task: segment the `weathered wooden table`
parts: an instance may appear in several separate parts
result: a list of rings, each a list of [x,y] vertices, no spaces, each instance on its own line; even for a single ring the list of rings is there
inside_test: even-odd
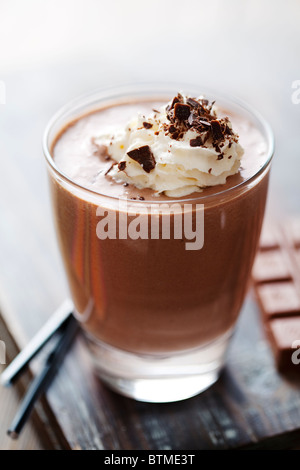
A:
[[[195,398],[182,402],[170,404],[146,404],[116,395],[101,384],[94,375],[82,338],[78,337],[35,416],[35,426],[47,439],[47,447],[83,449],[221,449],[246,447],[273,448],[294,448],[300,441],[300,384],[278,375],[274,367],[272,354],[262,330],[258,311],[250,293],[244,307],[230,351],[228,363],[219,381],[210,389]],[[49,70],[30,71],[3,77],[9,85],[7,105],[1,108],[0,119],[1,130],[0,149],[1,170],[0,175],[0,307],[3,318],[16,343],[8,352],[14,355],[42,325],[68,293],[53,230],[45,167],[41,150],[41,133],[53,111],[67,99],[83,89],[86,77],[81,77],[79,66],[59,74],[66,78],[66,83],[55,82],[55,75]],[[300,198],[299,171],[299,155],[300,141],[298,131],[300,108],[279,100],[279,104],[285,111],[285,121],[281,120],[283,110],[271,104],[268,113],[277,136],[278,159],[274,166],[274,178],[271,186],[270,201],[277,212],[297,213]],[[292,168],[281,162],[287,141],[287,159]],[[4,327],[2,323],[0,335],[4,335]],[[72,78],[78,70],[77,81]],[[263,101],[266,111],[269,102]]]

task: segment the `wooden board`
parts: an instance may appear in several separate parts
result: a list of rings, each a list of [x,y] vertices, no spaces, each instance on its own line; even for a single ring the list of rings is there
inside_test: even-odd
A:
[[[6,431],[10,424],[18,408],[20,396],[24,389],[22,391],[19,382],[19,387],[5,389],[4,387],[0,387],[1,420],[0,433],[0,450],[16,450],[23,449],[27,450],[34,449],[38,449],[36,450],[47,448],[46,444],[38,433],[36,428],[38,425],[39,419],[36,413],[31,418],[19,439],[16,442],[8,437]],[[0,328],[1,340],[5,342],[6,348],[4,359],[1,355],[0,375],[6,366],[2,362],[8,362],[10,357],[17,353],[17,348],[0,316]],[[26,377],[23,377],[23,385],[25,385],[24,381]]]
[[[249,296],[238,325],[235,337],[229,352],[228,363],[218,383],[202,394],[187,401],[169,404],[153,404],[139,403],[111,392],[95,378],[82,340],[78,339],[59,376],[56,381],[57,390],[52,389],[48,396],[52,409],[58,410],[63,405],[64,412],[57,416],[59,422],[66,435],[70,437],[71,448],[114,449],[219,449],[237,448],[245,446],[264,448],[284,448],[295,445],[300,440],[300,403],[299,382],[289,380],[279,376],[274,367],[272,354],[262,331],[259,314],[255,304]]]
[[[208,390],[197,397],[181,402],[169,404],[150,404],[142,403],[120,396],[104,387],[95,376],[82,337],[78,337],[46,396],[46,408],[38,407],[34,421],[37,428],[43,430],[42,441],[47,448],[51,448],[51,438],[54,448],[88,449],[157,449],[161,450],[176,449],[182,450],[191,449],[274,448],[280,449],[293,448],[299,444],[300,436],[300,406],[299,381],[280,377],[274,368],[273,357],[261,327],[260,315],[250,295],[240,318],[229,353],[228,362],[218,382]],[[49,431],[49,420],[52,425]]]
[[[300,438],[300,403],[299,384],[279,376],[274,367],[272,354],[263,334],[256,305],[250,295],[242,313],[229,354],[228,363],[218,383],[202,394],[187,401],[170,404],[144,404],[116,395],[101,384],[94,375],[82,338],[78,337],[59,373],[48,392],[43,410],[36,410],[41,424],[48,422],[55,438],[57,447],[79,449],[218,449],[246,447],[275,448],[295,447]],[[19,348],[23,347],[68,293],[53,230],[45,167],[41,153],[40,138],[45,124],[56,107],[70,97],[76,87],[71,77],[77,77],[77,92],[80,80],[73,69],[65,69],[66,83],[57,97],[51,70],[24,73],[21,78],[16,74],[3,78],[9,83],[10,97],[0,117],[1,132],[0,147],[0,307],[3,317]],[[295,207],[300,188],[295,185],[294,190],[288,188],[290,194],[289,207]],[[283,178],[289,179],[282,166],[280,171]],[[272,201],[277,191],[271,188]],[[69,90],[68,83],[73,83],[73,90]]]

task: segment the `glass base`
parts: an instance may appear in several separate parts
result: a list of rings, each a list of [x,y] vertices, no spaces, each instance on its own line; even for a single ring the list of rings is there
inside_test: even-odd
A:
[[[186,399],[201,393],[217,381],[224,362],[228,343],[232,334],[232,329],[230,331],[213,341],[200,348],[170,355],[150,355],[134,354],[123,350],[119,350],[98,340],[86,333],[89,348],[94,364],[96,373],[105,384],[116,392],[139,401],[152,402],[172,402]]]

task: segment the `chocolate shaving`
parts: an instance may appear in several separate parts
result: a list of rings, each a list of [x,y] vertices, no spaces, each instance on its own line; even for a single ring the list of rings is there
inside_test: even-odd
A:
[[[175,118],[179,120],[179,121],[183,121],[188,119],[190,114],[190,110],[191,110],[190,106],[187,104],[176,103],[174,107],[174,114]]]
[[[153,124],[152,124],[148,122],[143,122],[143,124],[144,128],[149,129],[153,127]]]
[[[217,160],[221,160],[225,157],[224,156],[223,154],[219,154]]]
[[[105,177],[112,169],[116,163],[115,163],[113,164],[109,167],[109,169],[104,173]]]
[[[183,100],[180,99],[179,93],[178,95],[174,97],[170,105],[167,106],[166,110],[169,111],[173,109],[176,103],[178,103]]]
[[[149,173],[155,168],[156,162],[153,154],[149,146],[145,144],[145,146],[140,147],[129,152],[127,152],[127,155],[141,165],[145,172]]]
[[[126,163],[125,161],[121,161],[120,163],[119,161],[118,168],[120,171],[124,171],[126,167]]]
[[[197,114],[196,114],[193,112],[191,112],[188,118],[188,123],[191,127],[195,124],[197,124]]]
[[[233,133],[231,128],[227,125],[226,124],[226,129],[225,130],[227,135],[232,135]]]
[[[218,141],[222,139],[223,138],[223,134],[221,125],[219,121],[217,120],[212,120],[211,123],[212,132],[212,136],[214,141]]]
[[[229,118],[228,117],[217,119],[215,111],[213,109],[214,101],[210,103],[207,99],[201,98],[199,99],[188,97],[185,102],[181,94],[177,94],[173,99],[170,105],[166,108],[167,112],[167,117],[168,123],[163,124],[165,135],[169,135],[171,139],[178,140],[182,139],[187,131],[191,130],[200,136],[190,140],[190,146],[204,146],[205,142],[210,139],[210,141],[217,153],[222,154],[221,148],[224,146],[225,139],[229,140],[229,149],[232,142],[237,142],[238,136],[231,130]]]
[[[187,104],[192,105],[190,106],[198,108],[200,105],[200,103],[196,100],[192,98],[188,98],[187,100]]]
[[[197,147],[201,146],[203,142],[202,141],[201,136],[197,136],[196,138],[190,140],[190,146],[193,147]]]
[[[200,102],[202,106],[207,107],[209,105],[209,101],[206,99],[201,99]],[[213,101],[211,107],[212,107],[215,102],[216,101]],[[210,109],[211,111],[211,108]]]
[[[211,127],[211,123],[207,121],[203,120],[199,120],[199,123],[203,125],[204,126]]]
[[[175,104],[180,102],[180,100],[179,96],[175,96],[177,97],[174,97],[171,104],[170,109],[173,109],[175,105]]]

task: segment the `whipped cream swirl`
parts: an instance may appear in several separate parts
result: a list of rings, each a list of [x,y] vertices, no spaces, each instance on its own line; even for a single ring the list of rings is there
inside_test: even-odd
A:
[[[227,177],[238,172],[243,151],[242,147],[238,142],[238,136],[233,130],[229,117],[218,117],[215,105],[202,97],[196,98],[191,98],[179,93],[171,102],[146,116],[141,114],[132,118],[124,128],[110,128],[93,138],[93,142],[101,148],[106,149],[108,155],[116,162],[107,175],[117,181],[132,184],[140,189],[145,188],[153,189],[157,194],[163,193],[170,197],[182,197],[209,186],[224,184]]]

